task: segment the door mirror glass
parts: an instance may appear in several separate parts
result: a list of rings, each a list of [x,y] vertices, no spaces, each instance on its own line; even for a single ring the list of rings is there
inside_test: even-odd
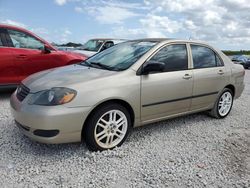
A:
[[[145,75],[146,75],[152,72],[163,72],[164,70],[165,64],[160,62],[149,60],[151,61],[148,61],[144,67],[143,66],[142,73],[140,74]]]
[[[51,51],[50,47],[46,44],[44,44],[44,47],[42,51],[44,52],[42,53],[50,53]]]

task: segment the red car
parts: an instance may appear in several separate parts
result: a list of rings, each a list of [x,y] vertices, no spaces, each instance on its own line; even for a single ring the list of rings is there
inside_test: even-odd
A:
[[[86,56],[76,53],[61,51],[58,50],[47,42],[31,32],[19,27],[2,24],[0,24],[0,88],[7,87],[15,87],[25,78],[33,73],[52,68],[57,67],[73,64],[80,62],[86,59]]]

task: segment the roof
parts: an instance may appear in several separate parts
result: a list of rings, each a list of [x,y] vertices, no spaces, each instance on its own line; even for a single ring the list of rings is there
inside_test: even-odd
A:
[[[15,29],[23,30],[27,31],[27,30],[21,27],[9,24],[6,24],[0,23],[0,27],[2,28]]]
[[[93,38],[89,40],[102,40],[106,41],[111,40],[125,40],[127,39],[122,39],[116,38],[118,39],[114,38]]]
[[[135,41],[150,42],[160,42],[169,40],[173,40],[169,38],[143,38],[141,39],[135,39],[130,41]]]
[[[129,41],[140,42],[154,42],[158,43],[166,41],[165,42],[171,41],[169,42],[176,42],[191,43],[195,43],[208,45],[210,45],[206,43],[206,42],[198,40],[192,40],[182,39],[166,38],[143,38],[141,39],[137,39],[131,40]]]

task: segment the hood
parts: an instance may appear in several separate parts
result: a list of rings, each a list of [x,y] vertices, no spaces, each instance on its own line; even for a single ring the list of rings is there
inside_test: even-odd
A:
[[[84,50],[74,50],[75,53],[77,53],[85,55],[88,57],[95,55],[97,52]]]
[[[116,74],[117,72],[94,68],[75,64],[76,65],[71,65],[63,67],[52,69],[34,74],[22,81],[22,83],[30,89],[32,93],[37,92],[43,90],[50,89],[53,87],[68,87],[74,89],[74,85],[81,83],[87,82],[106,77]]]
[[[70,56],[75,59],[80,59],[84,60],[89,56],[83,55],[85,54],[75,52],[74,50],[74,52],[68,51],[61,51],[59,52],[68,56]]]

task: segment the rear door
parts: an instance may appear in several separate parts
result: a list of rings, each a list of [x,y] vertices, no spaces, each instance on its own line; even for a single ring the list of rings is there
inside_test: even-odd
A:
[[[185,44],[172,44],[164,47],[157,52],[148,62],[152,62],[157,61],[165,64],[165,68],[164,72],[153,72],[146,75],[141,75],[141,117],[142,123],[146,123],[155,120],[161,119],[165,117],[188,111],[190,109],[192,92],[193,81],[192,70],[187,70],[189,69],[188,52]]]
[[[191,50],[192,51],[193,69],[194,79],[193,94],[191,110],[197,110],[207,108],[212,108],[215,101],[216,101],[218,93],[225,87],[226,80],[229,73],[226,69],[222,61],[219,57],[217,53],[209,47],[196,44],[190,44]]]
[[[7,85],[9,86],[10,85],[19,83],[20,77],[20,71],[16,66],[15,68],[14,60],[11,49],[7,46],[9,46],[11,42],[9,38],[8,37],[7,30],[4,28],[0,28],[0,86]]]

